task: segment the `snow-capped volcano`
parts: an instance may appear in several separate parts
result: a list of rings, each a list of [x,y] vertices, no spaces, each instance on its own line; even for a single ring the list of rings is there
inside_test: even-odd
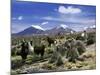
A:
[[[52,34],[65,33],[71,33],[75,32],[75,31],[71,29],[65,24],[62,24],[58,25],[58,26],[46,31],[46,33]]]
[[[31,25],[32,27],[37,29],[45,31],[46,30],[41,27],[42,26],[36,25]]]
[[[38,25],[31,25],[31,26],[22,31],[16,34],[19,35],[31,35],[36,34],[40,34],[45,31],[43,28]]]

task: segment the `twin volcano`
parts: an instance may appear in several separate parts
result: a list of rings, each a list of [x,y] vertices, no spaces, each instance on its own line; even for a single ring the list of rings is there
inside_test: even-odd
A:
[[[53,28],[49,30],[44,30],[42,27],[38,26],[31,26],[28,28],[27,28],[24,30],[20,32],[13,34],[16,35],[20,36],[27,35],[40,34],[56,34],[60,32],[63,33],[69,33],[73,31],[74,33],[75,31],[71,29],[64,25],[60,25],[60,26]]]

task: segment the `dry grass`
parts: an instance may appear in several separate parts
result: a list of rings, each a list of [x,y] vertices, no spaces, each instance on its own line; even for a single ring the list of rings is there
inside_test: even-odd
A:
[[[89,50],[87,51],[82,55],[79,57],[84,59],[84,61],[81,61],[77,60],[76,63],[72,63],[67,61],[66,62],[64,65],[65,68],[69,70],[82,70],[91,69],[95,69],[96,67],[96,51],[94,50]]]

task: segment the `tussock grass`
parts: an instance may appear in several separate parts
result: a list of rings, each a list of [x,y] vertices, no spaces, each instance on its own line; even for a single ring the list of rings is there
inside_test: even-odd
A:
[[[58,52],[56,51],[54,51],[50,59],[49,58],[49,63],[55,63],[58,58]]]
[[[61,66],[63,63],[62,56],[60,54],[57,59],[56,64],[57,66]]]
[[[89,51],[86,51],[83,55],[79,56],[85,60],[83,61],[77,60],[76,63],[68,62],[67,60],[64,64],[64,67],[68,70],[82,70],[91,69],[95,69],[96,67],[96,55],[95,57],[96,53],[95,55],[95,50],[91,51],[90,49]]]

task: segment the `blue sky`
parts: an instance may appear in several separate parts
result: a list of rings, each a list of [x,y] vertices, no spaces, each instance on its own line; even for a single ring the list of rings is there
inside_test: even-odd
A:
[[[79,5],[65,4],[48,3],[34,2],[22,2],[14,0],[12,0],[11,13],[12,29],[12,33],[16,33],[21,31],[31,26],[32,25],[38,25],[45,29],[50,29],[60,25],[63,24],[70,28],[71,28],[77,31],[83,30],[85,28],[90,27],[96,25],[96,19],[95,21],[96,17],[96,7],[94,6]]]

